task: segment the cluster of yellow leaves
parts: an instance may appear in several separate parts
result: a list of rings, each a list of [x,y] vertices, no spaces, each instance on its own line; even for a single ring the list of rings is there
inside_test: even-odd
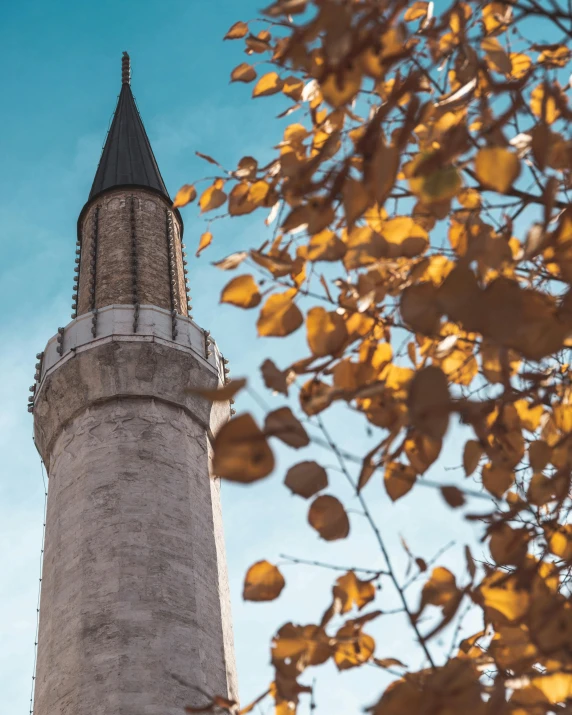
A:
[[[564,582],[572,561],[572,527],[567,523],[572,465],[572,375],[566,351],[572,344],[572,211],[569,200],[572,171],[568,78],[563,79],[572,57],[565,43],[546,44],[528,36],[537,16],[563,30],[568,8],[555,15],[541,3],[454,1],[450,3],[313,0],[276,0],[265,11],[269,24],[235,23],[224,39],[242,41],[248,59],[231,71],[231,82],[253,83],[252,97],[276,105],[282,128],[272,158],[264,164],[248,155],[227,171],[209,156],[198,155],[218,169],[199,193],[196,184],[183,186],[174,200],[175,209],[197,200],[202,211],[237,217],[263,211],[269,237],[260,247],[237,251],[213,264],[222,271],[241,269],[222,289],[221,303],[255,311],[258,336],[284,339],[297,332],[304,351],[283,368],[266,359],[262,367],[263,383],[274,394],[298,397],[297,417],[289,406],[272,410],[261,427],[250,413],[236,415],[215,435],[213,473],[247,485],[271,475],[276,463],[272,439],[295,450],[309,446],[311,433],[330,406],[346,405],[375,436],[375,447],[358,458],[354,497],[362,500],[367,485],[377,477],[393,502],[424,485],[440,495],[451,509],[462,509],[478,496],[490,506],[488,514],[466,516],[484,526],[488,555],[479,570],[469,553],[463,578],[438,565],[423,585],[418,610],[407,610],[414,637],[428,655],[428,642],[458,617],[463,601],[482,611],[484,631],[464,641],[455,657],[397,679],[370,711],[379,715],[404,713],[542,715],[571,698],[572,603]],[[340,670],[372,662],[382,668],[405,667],[395,659],[375,659],[373,639],[362,628],[377,612],[345,620],[332,631],[332,621],[377,599],[374,584],[350,571],[335,582],[332,602],[318,625],[285,624],[271,645],[275,679],[269,690],[279,715],[296,712],[299,696],[310,689],[297,681],[306,668],[332,660]],[[284,482],[289,492],[309,501],[307,522],[322,540],[335,541],[350,535],[350,518],[341,497],[331,494],[327,469],[311,458],[288,467]],[[431,482],[425,474],[437,462],[451,434],[450,425],[460,421],[470,432],[461,442],[462,475],[456,483]],[[286,584],[277,566],[260,560],[247,573],[243,596],[249,600],[272,600]],[[231,400],[243,384],[236,381],[201,396],[216,401]],[[197,255],[216,245],[210,225],[198,243]],[[421,574],[428,565],[417,559]]]

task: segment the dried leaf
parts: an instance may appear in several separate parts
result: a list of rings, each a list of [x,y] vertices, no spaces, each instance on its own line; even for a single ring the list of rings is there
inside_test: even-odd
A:
[[[392,501],[396,501],[409,492],[415,483],[417,477],[417,473],[411,466],[396,462],[392,462],[385,467],[384,484],[388,495]]]
[[[465,497],[462,491],[454,486],[442,486],[441,489],[441,493],[444,499],[449,506],[453,508],[459,508],[465,504]]]
[[[226,384],[216,389],[201,389],[189,388],[185,390],[186,394],[197,394],[213,402],[226,402],[234,398],[235,395],[247,384],[247,380],[244,377],[239,379],[231,380]]]
[[[320,465],[314,461],[305,461],[291,467],[286,474],[285,484],[292,492],[306,499],[311,497],[328,486],[328,479],[326,470]]]
[[[257,425],[250,414],[246,413],[232,419],[221,428],[214,441],[213,448],[214,453],[213,464],[213,471],[216,476],[241,483],[249,483],[263,478],[269,475],[274,468],[274,456],[263,433]]]
[[[345,538],[349,535],[350,527],[348,517],[344,508],[340,501],[335,497],[328,495],[318,496],[312,503],[308,515],[308,520],[310,524],[320,535],[325,541],[331,541]]]
[[[442,440],[447,430],[449,420],[450,402],[447,379],[441,369],[433,366],[420,369],[416,372],[410,384],[407,403],[411,424],[422,433],[437,441]]]
[[[278,438],[288,445],[294,448],[300,448],[308,445],[310,440],[306,431],[300,422],[294,415],[289,407],[282,407],[268,414],[265,421],[264,431],[267,436],[274,436]]]
[[[247,252],[243,251],[232,254],[221,260],[212,264],[214,266],[222,270],[232,270],[238,267],[248,256]]]

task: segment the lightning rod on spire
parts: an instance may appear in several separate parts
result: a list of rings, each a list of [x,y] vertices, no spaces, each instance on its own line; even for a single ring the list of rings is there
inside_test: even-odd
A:
[[[124,50],[122,58],[122,84],[130,84],[131,76],[131,68],[130,57],[128,53]]]

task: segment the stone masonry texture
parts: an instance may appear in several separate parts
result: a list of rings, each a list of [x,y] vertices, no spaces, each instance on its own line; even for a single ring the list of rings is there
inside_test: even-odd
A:
[[[185,705],[203,705],[206,701],[205,693],[237,696],[218,480],[210,478],[210,438],[228,416],[229,404],[209,403],[185,389],[194,386],[213,386],[218,379],[192,355],[168,346],[135,340],[127,343],[108,342],[71,357],[44,379],[35,407],[35,439],[49,471],[49,487],[34,715],[181,715]]]
[[[166,212],[171,211],[170,206],[166,200],[151,191],[133,188],[112,190],[95,199],[83,216],[80,230],[81,240],[81,256],[79,280],[78,316],[92,310],[92,296],[90,289],[93,284],[91,266],[96,210],[98,209],[98,233],[95,266],[95,305],[98,309],[111,304],[134,304],[133,284],[134,280],[131,226],[131,202],[133,198],[135,214],[136,273],[138,302],[142,305],[154,305],[171,310],[170,278],[168,257]],[[172,213],[175,250],[174,272],[175,276],[174,308],[180,315],[187,315],[187,306],[181,250],[181,227],[176,214]]]

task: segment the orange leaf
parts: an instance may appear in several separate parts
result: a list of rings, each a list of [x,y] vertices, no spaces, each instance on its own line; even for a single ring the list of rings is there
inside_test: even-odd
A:
[[[220,303],[228,303],[246,309],[255,307],[261,302],[261,297],[258,286],[251,274],[245,274],[234,278],[224,287],[221,296]]]
[[[252,95],[254,98],[258,97],[271,95],[280,92],[283,86],[283,83],[279,76],[276,72],[269,72],[261,77],[255,86]]]
[[[345,322],[342,316],[333,311],[329,312],[321,307],[314,307],[308,312],[306,321],[307,333],[307,338],[310,349],[315,356],[324,356],[337,353],[344,345],[348,337]]]
[[[242,63],[234,68],[231,73],[231,82],[239,82],[248,83],[253,81],[257,77],[257,73],[253,67],[247,63]]]
[[[190,185],[186,184],[178,191],[173,204],[173,208],[182,207],[192,202],[196,199],[197,193],[194,185]]]
[[[212,233],[208,232],[204,232],[201,236],[196,254],[196,257],[199,257],[201,252],[205,249],[211,244],[213,237]]]
[[[478,179],[483,185],[500,193],[506,193],[510,188],[518,177],[521,169],[519,160],[517,155],[507,149],[500,147],[487,147],[480,150],[477,154],[475,160],[475,168]]]
[[[239,21],[232,25],[224,37],[224,40],[228,40],[239,39],[245,36],[248,32],[248,26],[245,22]]]
[[[298,307],[294,304],[293,299],[297,292],[294,288],[282,293],[272,295],[268,298],[261,311],[257,323],[257,327],[259,335],[264,336],[271,336],[282,337],[290,334],[299,328],[303,322],[303,316]]]
[[[270,601],[274,600],[279,596],[285,585],[285,580],[278,568],[267,561],[263,560],[252,565],[249,569],[245,577],[243,592],[243,599],[246,601]]]
[[[217,179],[212,186],[205,190],[200,199],[199,204],[203,213],[220,207],[226,202],[227,196],[222,189],[224,183],[221,179]]]

